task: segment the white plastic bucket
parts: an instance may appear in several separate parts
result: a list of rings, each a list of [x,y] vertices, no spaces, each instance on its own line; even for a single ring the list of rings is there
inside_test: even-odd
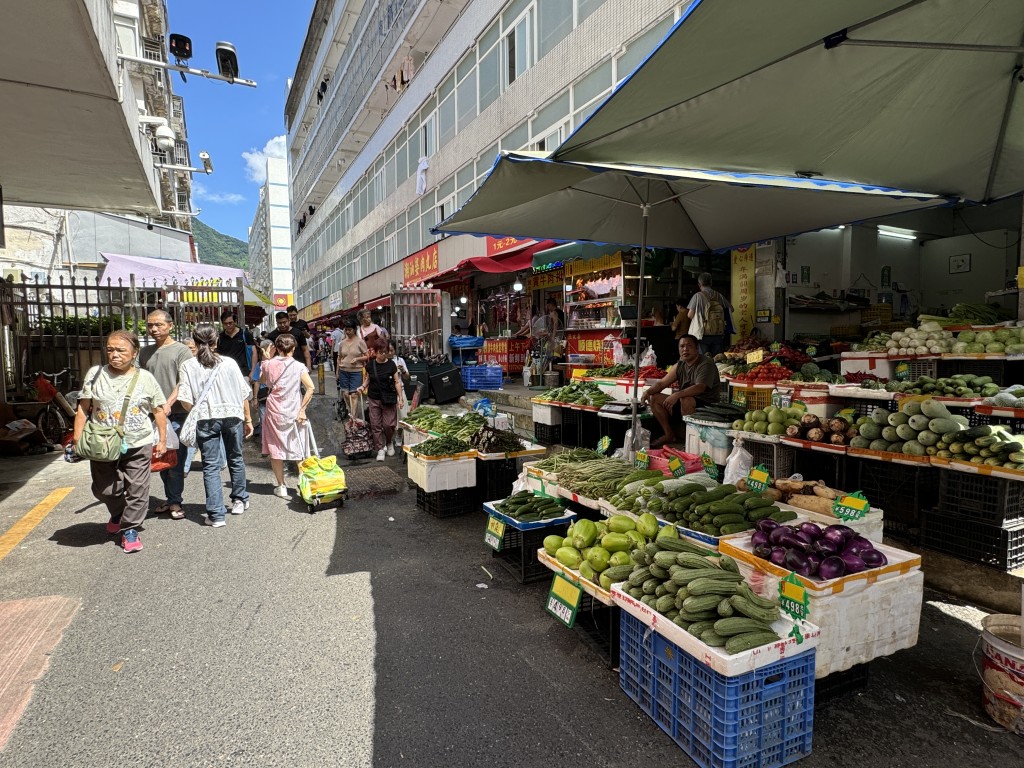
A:
[[[1019,735],[1024,735],[1024,649],[1021,645],[1021,617],[1016,615],[992,614],[982,620],[983,631],[981,641],[984,656],[982,673],[983,689],[983,705],[989,716],[1003,727]]]

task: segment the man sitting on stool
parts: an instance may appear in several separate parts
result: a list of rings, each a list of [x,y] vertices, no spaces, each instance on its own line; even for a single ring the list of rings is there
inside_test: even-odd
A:
[[[653,414],[665,433],[650,444],[654,449],[677,440],[672,424],[679,424],[679,417],[692,414],[699,406],[714,404],[719,401],[720,380],[717,367],[711,358],[699,354],[699,342],[693,335],[685,334],[679,340],[680,361],[669,369],[666,376],[646,390],[641,399],[641,403],[650,401]],[[679,389],[667,395],[661,392],[678,383]]]

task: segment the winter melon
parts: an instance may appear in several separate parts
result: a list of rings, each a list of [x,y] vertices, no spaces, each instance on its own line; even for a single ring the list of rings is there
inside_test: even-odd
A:
[[[935,419],[939,418],[948,419],[952,417],[949,411],[942,403],[931,399],[921,401],[921,413],[931,419]]]

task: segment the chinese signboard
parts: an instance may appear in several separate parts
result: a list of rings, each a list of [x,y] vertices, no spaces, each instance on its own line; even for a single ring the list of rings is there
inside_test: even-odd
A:
[[[437,244],[433,244],[407,257],[403,262],[403,280],[406,285],[422,282],[438,274],[439,270],[439,253]]]
[[[561,288],[565,282],[566,274],[565,268],[560,268],[537,274],[531,275],[528,279],[527,283],[529,291],[539,290],[551,288]]]
[[[566,338],[567,354],[589,354],[594,355],[594,362],[600,365],[611,365],[613,361],[612,356],[612,349],[604,349],[604,339],[608,334],[607,330],[599,330],[595,331],[570,331]]]
[[[480,354],[480,361],[500,365],[505,373],[518,372],[522,370],[526,363],[526,357],[530,343],[530,339],[522,338],[489,338],[484,341],[484,346]]]
[[[488,236],[486,239],[487,247],[487,256],[491,257],[514,250],[532,245],[538,241],[531,239],[522,239],[511,237],[496,238]]]
[[[325,312],[323,310],[324,301],[318,301],[302,309],[298,312],[299,318],[307,321],[311,321],[322,316]]]
[[[754,328],[755,296],[755,250],[753,246],[743,247],[731,250],[732,269],[731,274],[731,296],[733,308],[733,318],[735,330],[734,339],[747,335]]]

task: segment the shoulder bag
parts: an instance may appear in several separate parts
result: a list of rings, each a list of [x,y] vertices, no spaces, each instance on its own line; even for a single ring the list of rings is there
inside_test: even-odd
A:
[[[140,372],[136,369],[123,401],[117,426],[111,426],[93,421],[91,417],[93,408],[90,406],[90,412],[82,433],[75,445],[75,453],[80,457],[91,461],[114,462],[128,449],[124,437],[124,428],[129,402]],[[101,365],[90,383],[93,389],[103,369]]]
[[[195,447],[197,439],[196,435],[198,419],[198,410],[200,406],[205,400],[216,379],[220,366],[219,361],[213,368],[209,377],[198,397],[189,412],[179,431],[179,443],[187,447]]]
[[[385,388],[382,384],[382,380],[379,378],[377,370],[377,361],[373,359],[373,376],[380,394],[380,400],[383,405],[396,405],[398,400],[397,392],[394,387],[394,381],[390,379],[390,388]]]

